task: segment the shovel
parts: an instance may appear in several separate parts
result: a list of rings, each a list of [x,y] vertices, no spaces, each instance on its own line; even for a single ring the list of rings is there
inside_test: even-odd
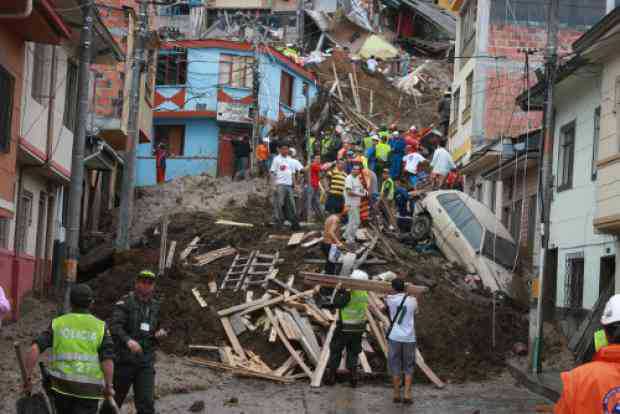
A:
[[[28,390],[25,395],[18,399],[16,403],[16,410],[17,414],[51,414],[44,396],[40,393],[33,394],[32,396]],[[23,356],[19,342],[15,342],[14,347],[20,370],[23,384],[25,384],[27,380],[27,375]]]

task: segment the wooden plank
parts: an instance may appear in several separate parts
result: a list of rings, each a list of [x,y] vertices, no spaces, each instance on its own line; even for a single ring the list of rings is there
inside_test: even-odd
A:
[[[334,78],[337,82],[337,86],[338,96],[341,101],[345,100],[344,99],[342,92],[338,75],[338,73],[337,73],[334,61],[332,61],[332,67],[334,75]]]
[[[172,241],[170,245],[170,250],[169,248],[168,254],[166,260],[166,268],[170,268],[172,267],[174,255],[177,243],[177,241]]]
[[[382,329],[379,328],[372,314],[367,309],[366,312],[369,327],[371,332],[375,337],[380,346],[381,349],[386,357],[387,359],[388,353],[388,348],[387,341],[384,334]]]
[[[373,257],[374,258],[368,259],[367,259],[365,264],[368,265],[384,265],[388,264],[388,261],[382,259],[378,259]],[[326,259],[311,258],[306,258],[302,261],[307,264],[324,264]]]
[[[245,368],[234,367],[220,363],[215,362],[202,359],[192,358],[186,359],[193,364],[201,366],[229,371],[234,374],[240,376],[259,378],[267,379],[283,383],[290,383],[294,381],[292,379],[271,374],[253,371]]]
[[[364,351],[363,351],[359,353],[359,360],[362,366],[363,371],[368,374],[372,374],[372,369],[369,363],[365,353]]]
[[[320,237],[321,233],[322,232],[314,230],[306,233],[305,233],[302,239],[302,242],[307,240],[312,239],[316,237]]]
[[[286,310],[292,317],[294,321],[300,329],[303,337],[305,337],[309,343],[317,363],[318,361],[318,357],[320,353],[320,347],[318,342],[314,331],[310,323],[307,318],[301,316],[296,309],[290,308]]]
[[[293,233],[290,238],[287,244],[288,248],[289,247],[295,246],[300,244],[303,238],[305,233],[303,232],[299,232],[297,233]]]
[[[425,362],[423,358],[421,353],[417,347],[416,350],[416,363],[429,379],[439,388],[444,388],[445,384],[441,381]]]
[[[238,312],[242,315],[249,313],[267,306],[271,306],[284,301],[285,299],[283,294],[275,298],[262,299],[238,305],[218,311],[218,316],[222,317],[230,315]],[[287,299],[292,300],[306,296],[311,296],[315,290],[308,290],[291,296]]]
[[[246,297],[245,302],[251,302],[253,297],[254,292],[250,290],[246,292]]]
[[[312,372],[310,369],[300,357],[297,352],[292,346],[282,331],[275,323],[275,318],[270,308],[265,306],[264,310],[267,316],[271,322],[274,326],[277,334],[280,339],[289,352],[293,357],[297,363],[308,376],[312,377]]]
[[[249,318],[246,314],[246,316],[240,318],[243,324],[252,332],[256,331],[257,327],[253,324],[251,322],[249,319]]]
[[[235,366],[236,365],[234,357],[232,353],[232,349],[230,347],[226,346],[227,347],[220,347],[218,350],[221,359],[223,363],[224,363],[231,366]]]
[[[196,287],[191,290],[191,291],[193,295],[201,307],[202,308],[203,308],[207,307],[207,303],[202,296]]]
[[[276,308],[277,311],[279,311],[278,317],[285,319],[285,324],[291,333],[291,337],[288,339],[299,341],[301,341],[303,337],[303,334],[300,328],[293,318],[290,313]]]
[[[210,293],[216,293],[217,291],[217,285],[215,281],[212,281],[208,283],[208,286]]]
[[[319,361],[312,377],[311,378],[311,387],[320,387],[323,377],[329,358],[330,350],[330,346],[336,327],[336,322],[334,321],[331,325],[327,334],[319,357]]]
[[[229,317],[224,317],[220,319],[223,327],[231,345],[233,349],[243,360],[247,359],[245,352],[238,339],[233,329]]]
[[[240,335],[247,330],[245,325],[242,320],[242,317],[239,315],[231,315],[229,318],[234,331],[234,332],[237,336]]]
[[[268,238],[270,240],[284,240],[288,241],[290,238],[290,236],[286,235],[269,235]]]
[[[341,283],[342,287],[349,289],[371,291],[381,293],[388,293],[392,292],[391,283],[371,280],[356,280],[346,277],[308,272],[299,272],[304,278],[304,283],[308,285],[315,286],[317,285],[335,287],[339,283]],[[428,287],[409,284],[407,284],[407,289],[410,294],[419,295],[428,291]]]
[[[367,339],[368,338],[363,338],[362,343],[362,348],[364,352],[373,353],[374,353],[374,350]]]
[[[294,275],[290,275],[287,281],[286,285],[290,288],[292,288],[294,281],[295,277]],[[290,289],[286,289],[284,293],[285,299],[288,299],[290,295]]]
[[[277,333],[276,329],[272,324],[269,337],[269,341],[270,343],[274,343],[276,339],[277,335]]]
[[[384,325],[389,327],[390,323],[390,319],[382,310],[386,308],[382,300],[377,297],[375,292],[368,292],[369,301],[372,305],[370,308],[372,312],[380,321]]]
[[[200,237],[196,236],[181,253],[179,257],[179,261],[181,262],[185,261],[193,249],[194,250],[197,246],[195,245],[197,245],[200,239]]]
[[[254,225],[249,223],[245,223],[232,221],[226,220],[219,220],[215,222],[215,224],[233,226],[250,228],[254,227]]]
[[[296,295],[303,293],[298,290],[284,283],[277,279],[271,279],[270,281],[276,284],[282,288]],[[307,306],[311,308],[317,315],[323,315],[323,310],[317,307],[312,299],[306,299],[304,298]],[[290,302],[295,298],[292,296],[287,299],[287,302]],[[335,320],[330,318],[329,318],[328,321]]]
[[[279,367],[275,370],[273,372],[274,375],[281,376],[296,364],[295,358],[292,357],[294,356],[289,356],[289,358]]]
[[[306,248],[308,248],[318,244],[324,240],[324,238],[323,237],[319,237],[311,240],[302,244],[301,243],[301,247]]]
[[[237,253],[236,249],[230,246],[228,246],[223,248],[210,251],[206,253],[196,256],[194,259],[195,264],[199,266],[203,266],[207,264],[211,263],[221,258],[232,255]]]
[[[217,346],[203,345],[191,345],[191,344],[188,346],[189,350],[196,350],[213,351],[217,351],[221,348]]]
[[[372,238],[367,248],[362,255],[355,260],[355,268],[358,268],[362,266],[366,261],[370,252],[374,249],[376,245],[378,240],[378,236]]]

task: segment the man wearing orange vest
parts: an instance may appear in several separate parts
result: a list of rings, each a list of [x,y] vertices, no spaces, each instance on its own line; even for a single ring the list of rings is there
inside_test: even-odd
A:
[[[616,294],[610,298],[605,307],[601,320],[607,339],[608,345],[599,350],[596,361],[585,364],[568,372],[564,372],[561,376],[563,383],[563,393],[554,410],[555,414],[571,414],[592,413],[611,414],[620,413],[620,294]]]

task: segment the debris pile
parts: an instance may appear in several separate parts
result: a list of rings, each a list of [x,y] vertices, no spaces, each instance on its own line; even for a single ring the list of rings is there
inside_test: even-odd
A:
[[[269,226],[270,206],[266,199],[254,196],[248,200],[247,207],[229,205],[217,215],[201,212],[185,212],[169,216],[167,226],[156,225],[147,229],[143,247],[113,257],[113,265],[90,282],[96,290],[95,313],[104,319],[110,316],[113,304],[131,289],[133,279],[140,269],[162,266],[166,269],[157,287],[162,304],[162,327],[173,333],[161,342],[163,352],[189,356],[195,364],[229,371],[238,375],[259,377],[285,383],[302,377],[319,384],[324,354],[336,316],[316,307],[311,294],[314,281],[306,286],[304,274],[320,272],[324,260],[318,245],[320,233],[309,229],[302,236],[280,231],[275,234]],[[501,369],[506,354],[516,341],[527,342],[527,320],[523,312],[499,301],[493,314],[491,300],[483,295],[471,293],[462,283],[464,272],[440,257],[418,254],[411,248],[372,230],[362,232],[367,251],[358,251],[357,260],[365,259],[361,267],[373,276],[389,270],[405,276],[409,283],[427,286],[431,289],[422,295],[416,327],[420,351],[429,367],[427,374],[430,379],[433,372],[444,381],[455,382],[484,379]],[[386,375],[384,330],[387,316],[382,309],[381,292],[374,292],[372,301],[375,305],[370,314],[372,318],[364,343],[363,371],[370,377]],[[245,272],[245,279],[238,283],[240,272]],[[495,340],[489,332],[496,332]]]

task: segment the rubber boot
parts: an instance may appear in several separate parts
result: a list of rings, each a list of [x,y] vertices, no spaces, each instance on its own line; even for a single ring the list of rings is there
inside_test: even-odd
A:
[[[352,388],[356,388],[358,383],[358,379],[357,368],[356,366],[355,368],[351,369],[350,384],[350,385]]]
[[[393,401],[394,403],[398,403],[402,402],[401,395],[401,377],[399,376],[394,376],[393,379]]]
[[[337,368],[331,368],[331,366],[328,370],[327,374],[324,381],[324,384],[330,386],[335,385],[336,381],[336,372]]]
[[[404,388],[404,394],[403,403],[406,404],[411,404],[413,403],[412,398],[412,376],[410,375],[405,375]]]

